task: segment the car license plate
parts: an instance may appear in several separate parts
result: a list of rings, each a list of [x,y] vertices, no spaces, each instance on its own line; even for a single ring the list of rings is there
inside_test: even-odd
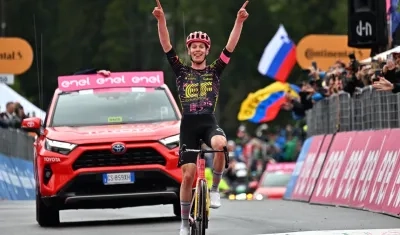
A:
[[[107,185],[112,184],[131,184],[135,182],[135,176],[134,172],[126,172],[122,173],[108,173],[103,174],[103,184]]]

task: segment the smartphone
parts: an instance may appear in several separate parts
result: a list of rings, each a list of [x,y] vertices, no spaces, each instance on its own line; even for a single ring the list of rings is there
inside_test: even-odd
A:
[[[373,84],[375,82],[378,82],[380,79],[378,77],[374,77],[372,80]]]
[[[317,70],[317,64],[314,60],[312,63],[312,67],[316,70]]]
[[[374,75],[375,75],[373,79],[372,80],[373,83],[376,82],[380,81],[379,80],[380,75],[381,77],[381,70],[375,70]]]

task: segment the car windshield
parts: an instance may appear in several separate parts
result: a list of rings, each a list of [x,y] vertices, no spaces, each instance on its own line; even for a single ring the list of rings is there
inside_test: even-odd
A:
[[[57,101],[52,121],[50,126],[56,127],[59,126],[73,126],[75,127],[82,126],[120,124],[127,124],[153,122],[166,121],[173,121],[178,119],[177,115],[165,90],[159,89],[148,90],[143,88],[137,90],[133,89],[122,91],[102,92],[98,93],[96,92],[84,91],[60,94]]]
[[[268,173],[263,177],[261,185],[263,187],[286,187],[291,177],[291,173],[272,172],[270,173]]]

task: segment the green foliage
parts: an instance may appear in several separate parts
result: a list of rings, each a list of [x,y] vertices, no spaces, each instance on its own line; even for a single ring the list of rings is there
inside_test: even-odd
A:
[[[57,76],[72,73],[80,69],[91,68],[105,68],[114,71],[145,70],[165,70],[167,82],[171,90],[175,90],[175,80],[159,44],[156,23],[151,14],[156,1],[148,0],[88,0],[84,1],[72,0],[7,0],[7,36],[15,36],[27,39],[35,49],[35,41],[39,52],[43,49],[44,103],[42,109],[46,109],[57,85]],[[289,34],[297,43],[305,35],[313,33],[345,34],[347,27],[346,22],[347,0],[331,1],[310,0],[306,1],[288,0],[258,0],[250,2],[247,8],[250,16],[246,22],[239,45],[234,53],[230,64],[223,75],[222,87],[219,101],[220,121],[227,133],[234,134],[239,123],[236,118],[241,102],[249,93],[269,84],[271,80],[260,75],[257,71],[257,65],[264,48],[276,31],[280,23],[284,24]],[[213,44],[209,61],[215,59],[226,44],[238,10],[244,1],[220,0],[216,1],[204,0],[193,1],[187,0],[161,0],[165,11],[168,15],[168,23],[173,45],[180,55],[185,55],[184,38],[190,31],[199,30],[208,32],[212,39]],[[31,99],[36,105],[40,106],[38,95],[37,65],[36,61],[28,72],[18,77],[17,90]],[[291,74],[290,82],[294,83],[300,80],[300,71],[297,67]],[[291,120],[290,115],[283,115],[274,122],[279,125]],[[37,32],[36,41],[34,35],[33,14],[36,19]],[[43,42],[41,46],[41,34]]]

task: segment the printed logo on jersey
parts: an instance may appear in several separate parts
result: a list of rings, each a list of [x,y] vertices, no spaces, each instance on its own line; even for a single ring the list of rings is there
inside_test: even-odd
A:
[[[195,77],[186,77],[184,78],[185,80],[194,81],[198,79]]]
[[[212,73],[202,74],[201,73],[200,78],[194,74],[191,73],[184,77],[185,80],[194,81],[198,81],[199,78],[200,80],[201,81],[212,81],[213,79],[213,75]]]
[[[196,98],[200,96],[201,97],[206,97],[207,93],[212,91],[212,82],[203,82],[205,83],[200,83],[200,92],[199,89],[199,84],[197,83],[191,84],[187,84],[185,88],[185,98]]]
[[[212,81],[213,79],[213,74],[209,73],[211,74],[204,74],[203,76],[203,80],[206,81]]]

